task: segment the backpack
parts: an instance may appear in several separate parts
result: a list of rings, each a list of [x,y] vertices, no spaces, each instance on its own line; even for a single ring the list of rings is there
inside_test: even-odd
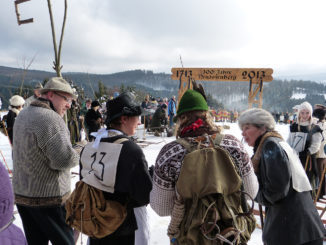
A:
[[[83,179],[76,183],[75,189],[67,200],[65,205],[66,211],[66,223],[75,229],[91,237],[102,238],[114,232],[124,221],[127,215],[126,205],[123,205],[116,201],[105,199],[102,190],[84,182]],[[122,137],[113,143],[121,143],[127,139]]]
[[[175,238],[179,244],[193,245],[198,244],[204,245],[221,244],[246,244],[255,228],[256,222],[252,212],[254,203],[252,197],[252,206],[248,212],[248,205],[245,199],[245,195],[250,195],[243,191],[242,181],[233,160],[228,151],[219,146],[224,135],[217,134],[214,142],[210,136],[211,146],[200,149],[196,149],[183,139],[178,139],[177,142],[184,146],[190,152],[184,158],[179,177],[176,184],[176,190],[184,201],[185,208],[184,217],[181,223],[180,231]]]

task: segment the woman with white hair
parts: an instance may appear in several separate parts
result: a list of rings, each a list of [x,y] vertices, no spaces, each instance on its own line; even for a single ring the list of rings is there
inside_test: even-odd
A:
[[[298,153],[300,160],[302,164],[305,169],[313,190],[312,194],[314,199],[315,198],[318,180],[319,178],[317,165],[316,156],[319,150],[323,139],[322,132],[321,128],[317,125],[313,124],[312,113],[312,108],[311,104],[307,102],[303,102],[298,109],[298,114],[297,121],[290,126],[290,132],[289,137],[287,141],[292,148]]]
[[[13,142],[13,128],[15,120],[19,113],[23,108],[25,101],[22,97],[18,95],[13,95],[9,100],[10,104],[9,109],[9,111],[6,118],[6,125],[9,138],[11,145]]]
[[[299,160],[294,150],[283,140],[281,135],[274,130],[275,124],[274,119],[270,113],[263,109],[253,108],[245,111],[240,115],[238,123],[242,131],[243,136],[248,145],[254,147],[254,154],[252,158],[253,166],[259,182],[259,190],[255,200],[262,205],[266,206],[266,215],[262,238],[264,243],[268,245],[312,245],[323,244],[323,238],[325,234],[325,229],[311,198],[310,192],[311,188],[309,181]]]

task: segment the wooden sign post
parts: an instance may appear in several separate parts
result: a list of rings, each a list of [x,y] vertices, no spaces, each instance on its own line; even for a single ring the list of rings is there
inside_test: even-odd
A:
[[[239,82],[243,81],[245,82],[249,82],[249,88],[248,103],[250,109],[255,102],[261,109],[262,105],[263,82],[269,82],[273,80],[272,74],[273,70],[270,68],[172,68],[171,71],[172,71],[171,80],[180,80],[178,98],[179,101],[183,94],[187,89],[192,89],[192,80],[204,81]],[[259,92],[258,99],[255,98]]]

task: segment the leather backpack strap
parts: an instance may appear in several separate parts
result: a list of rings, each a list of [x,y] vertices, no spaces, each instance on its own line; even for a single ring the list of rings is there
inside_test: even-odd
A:
[[[195,149],[193,149],[193,145],[192,145],[187,141],[182,138],[179,138],[175,141],[184,147],[185,147],[185,148],[189,154],[191,152]]]
[[[124,142],[130,140],[128,138],[122,137],[124,138],[120,138],[114,141],[113,143],[120,144]]]
[[[217,133],[215,139],[214,140],[214,144],[218,146],[219,146],[222,141],[224,137],[224,134],[221,134]]]

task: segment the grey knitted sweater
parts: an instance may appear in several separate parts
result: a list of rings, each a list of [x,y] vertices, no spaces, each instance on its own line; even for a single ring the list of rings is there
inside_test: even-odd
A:
[[[32,206],[42,206],[59,205],[63,203],[70,193],[70,169],[79,163],[79,155],[72,147],[70,140],[70,135],[64,120],[51,107],[49,101],[41,100],[36,100],[28,107],[22,110],[16,119],[14,126],[13,168],[13,184],[16,201],[17,204]]]

